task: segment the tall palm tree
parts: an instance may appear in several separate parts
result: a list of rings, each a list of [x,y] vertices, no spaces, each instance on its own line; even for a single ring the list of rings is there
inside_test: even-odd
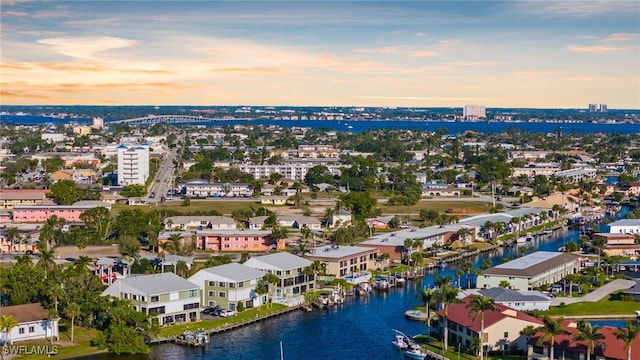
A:
[[[5,332],[6,334],[6,339],[5,337],[7,343],[12,344],[11,335],[11,330],[20,324],[18,322],[12,315],[2,315],[0,318],[0,331]]]
[[[538,328],[538,331],[542,331],[542,336],[538,339],[537,344],[540,345],[547,339],[549,340],[549,349],[550,359],[554,359],[554,355],[555,337],[559,335],[568,334],[570,333],[562,327],[563,316],[556,320],[554,320],[548,316],[544,315],[543,320],[544,326]]]
[[[434,281],[434,285],[439,288],[449,285],[453,279],[451,276],[444,276],[436,275]]]
[[[444,285],[436,292],[436,296],[439,302],[443,305],[445,317],[444,315],[445,322],[444,327],[443,346],[446,351],[448,347],[448,315],[449,305],[458,301],[457,296],[459,290],[449,285]]]
[[[471,236],[472,232],[469,228],[463,227],[461,227],[457,232],[457,234],[461,240],[464,245],[466,243],[466,239]]]
[[[271,305],[271,301],[273,297],[274,293],[273,293],[275,289],[280,282],[280,278],[276,275],[272,273],[268,273],[264,276],[264,280],[268,285],[269,306]]]
[[[578,341],[582,341],[586,342],[587,346],[587,355],[586,360],[591,360],[591,355],[594,351],[595,346],[599,346],[604,348],[604,343],[599,340],[605,339],[605,335],[603,333],[599,332],[600,328],[598,325],[590,326],[592,325],[584,320],[580,320],[577,327],[578,331],[574,336],[572,340]]]
[[[455,274],[457,278],[458,289],[461,289],[461,278],[464,273],[464,271],[462,268],[458,268],[455,270]]]
[[[25,254],[23,255],[18,255],[15,257],[16,263],[17,264],[32,264],[32,261],[31,256]]]
[[[94,261],[89,257],[84,255],[80,255],[77,259],[74,260],[74,266],[78,268],[78,269],[87,270],[89,265]]]
[[[36,265],[44,269],[44,275],[46,280],[48,275],[54,270],[56,265],[55,260],[55,254],[54,256],[55,251],[54,249],[44,250],[44,249],[37,254],[38,259]]]
[[[466,288],[469,289],[471,286],[471,273],[472,273],[474,269],[473,267],[473,263],[472,263],[468,261],[463,264],[462,268],[466,274],[467,286]]]
[[[169,236],[169,242],[170,242],[172,246],[171,247],[173,250],[175,255],[179,253],[182,246],[183,240],[184,238],[182,234],[178,233],[174,233]]]
[[[627,360],[631,360],[632,350],[632,344],[640,333],[640,325],[635,325],[630,321],[626,321],[626,329],[618,328],[614,333],[617,339],[623,340],[624,344],[625,350],[627,350]]]
[[[435,299],[435,295],[433,289],[427,288],[416,294],[416,298],[423,303],[424,303],[426,308],[425,311],[427,315],[426,321],[427,329],[427,337],[430,337],[431,313],[431,309],[430,307],[433,303]]]
[[[481,320],[480,335],[480,360],[483,360],[484,356],[484,328],[485,312],[490,311],[498,311],[498,308],[495,303],[493,298],[486,297],[481,295],[473,295],[470,302],[464,306],[469,309],[469,315],[472,316],[473,321],[475,321],[479,314]]]
[[[70,318],[71,322],[71,342],[75,341],[74,340],[74,330],[75,320],[81,313],[81,309],[79,305],[75,303],[71,303],[66,307],[65,312],[65,314]]]

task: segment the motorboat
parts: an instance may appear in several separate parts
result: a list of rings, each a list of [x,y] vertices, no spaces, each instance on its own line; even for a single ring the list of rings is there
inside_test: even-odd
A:
[[[398,333],[397,333],[395,337],[392,341],[392,346],[397,349],[402,350],[408,349],[409,345],[404,336]]]
[[[526,237],[522,236],[521,236],[516,239],[516,243],[521,244],[526,243],[527,239]]]
[[[424,348],[417,344],[414,343],[410,345],[408,350],[403,353],[405,357],[410,359],[423,360],[427,357],[427,353]]]

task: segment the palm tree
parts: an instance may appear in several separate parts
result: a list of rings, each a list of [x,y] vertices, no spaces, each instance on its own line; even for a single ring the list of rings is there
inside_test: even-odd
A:
[[[481,345],[480,348],[480,359],[482,360],[484,356],[484,327],[485,311],[498,311],[498,307],[496,306],[493,298],[486,297],[481,295],[473,295],[470,302],[464,306],[469,309],[469,315],[472,316],[473,321],[475,321],[479,314],[481,319],[480,336]]]
[[[439,288],[449,285],[453,279],[451,276],[444,276],[436,275],[434,281],[434,285]]]
[[[469,228],[463,227],[462,227],[456,232],[464,245],[466,243],[466,239],[471,236],[472,232]]]
[[[74,260],[74,266],[78,268],[79,269],[87,270],[88,266],[94,261],[89,257],[84,255],[80,255],[77,259]]]
[[[174,254],[178,254],[179,253],[182,246],[183,239],[183,235],[179,233],[174,233],[170,235],[168,240],[171,244],[171,248],[174,250]]]
[[[462,268],[466,274],[467,286],[466,288],[469,289],[471,286],[471,273],[472,273],[474,269],[473,267],[473,263],[469,262],[465,262],[462,267]]]
[[[272,273],[268,273],[264,276],[264,280],[268,285],[269,302],[269,306],[271,305],[271,301],[273,297],[273,291],[277,286],[280,282],[280,278],[276,275]]]
[[[385,266],[387,262],[390,258],[390,254],[386,253],[382,253],[381,255],[376,258],[380,261],[383,270],[387,267]]]
[[[17,326],[19,325],[19,324],[12,315],[2,315],[0,319],[0,331],[7,333],[5,334],[6,338],[5,339],[7,343],[12,344],[11,335],[11,330]]]
[[[434,291],[430,288],[421,291],[420,293],[416,294],[416,298],[420,301],[425,304],[426,309],[425,309],[427,316],[426,320],[427,330],[427,335],[428,339],[430,336],[431,314],[431,309],[430,307],[435,300],[435,296]]]
[[[44,250],[44,249],[38,253],[37,256],[39,259],[36,264],[38,266],[44,268],[44,274],[46,280],[48,274],[52,272],[55,268],[56,264],[54,259],[55,257],[54,255],[55,251],[54,249]]]
[[[18,262],[15,264],[32,264],[32,261],[31,256],[25,254],[23,255],[17,255],[14,259]]]
[[[537,330],[542,332],[542,336],[538,339],[537,344],[540,345],[546,340],[544,339],[549,339],[549,349],[550,359],[554,359],[554,355],[555,337],[559,335],[568,334],[570,333],[562,327],[563,317],[558,318],[560,319],[554,320],[546,315],[543,318],[544,326],[538,328]]]
[[[533,336],[537,334],[538,330],[533,325],[529,325],[527,326],[521,330],[519,334],[526,337],[527,341]]]
[[[586,360],[591,360],[591,355],[594,351],[594,346],[599,346],[604,348],[605,344],[599,340],[605,340],[605,335],[599,332],[600,328],[598,325],[590,326],[592,325],[584,320],[580,320],[577,327],[578,331],[574,336],[572,340],[578,341],[582,341],[586,342],[587,346],[587,355]]]
[[[74,340],[74,329],[75,321],[76,317],[80,316],[81,312],[81,309],[79,305],[75,303],[70,303],[65,310],[65,314],[71,319],[71,342],[75,341]]]
[[[47,318],[48,322],[47,324],[47,328],[51,328],[52,329],[52,333],[49,339],[52,344],[53,342],[53,328],[52,324],[54,320],[59,318],[58,311],[54,309],[49,309],[48,311]],[[45,338],[46,336],[46,328],[45,330]]]
[[[624,344],[625,350],[627,350],[627,360],[631,360],[632,349],[631,349],[633,341],[637,338],[640,333],[640,325],[635,325],[630,321],[626,321],[626,329],[618,328],[614,333],[617,339],[623,340]]]
[[[445,322],[444,327],[443,346],[446,351],[448,347],[448,315],[449,305],[453,303],[458,301],[457,299],[458,289],[455,288],[449,285],[442,285],[440,289],[436,293],[436,297],[443,306],[445,317],[444,315]]]
[[[455,270],[455,274],[457,278],[458,288],[459,289],[461,289],[461,277],[464,273],[464,270],[462,268],[458,268]]]

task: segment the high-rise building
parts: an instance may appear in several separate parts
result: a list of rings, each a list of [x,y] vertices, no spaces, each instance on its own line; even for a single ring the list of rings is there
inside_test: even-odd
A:
[[[591,113],[595,113],[597,110],[597,104],[589,104],[588,111]]]
[[[602,113],[606,113],[608,111],[607,106],[607,104],[600,104],[600,112]]]
[[[118,185],[129,185],[133,184],[144,185],[149,175],[149,146],[146,144],[131,146],[127,146],[123,144],[117,147],[118,155]]]
[[[481,105],[477,105],[471,104],[469,105],[465,105],[463,109],[463,115],[464,119],[469,120],[476,120],[482,118],[486,118],[486,110],[485,106]]]

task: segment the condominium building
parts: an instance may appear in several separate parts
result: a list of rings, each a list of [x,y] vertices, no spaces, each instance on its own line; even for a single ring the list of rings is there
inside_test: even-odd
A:
[[[467,120],[476,120],[482,118],[486,118],[486,110],[485,106],[481,105],[478,105],[473,104],[469,105],[465,105],[463,109],[463,117]]]
[[[121,145],[117,147],[118,155],[118,185],[129,185],[133,184],[144,185],[149,175],[149,148],[147,144],[140,144],[142,145],[132,146]]]

